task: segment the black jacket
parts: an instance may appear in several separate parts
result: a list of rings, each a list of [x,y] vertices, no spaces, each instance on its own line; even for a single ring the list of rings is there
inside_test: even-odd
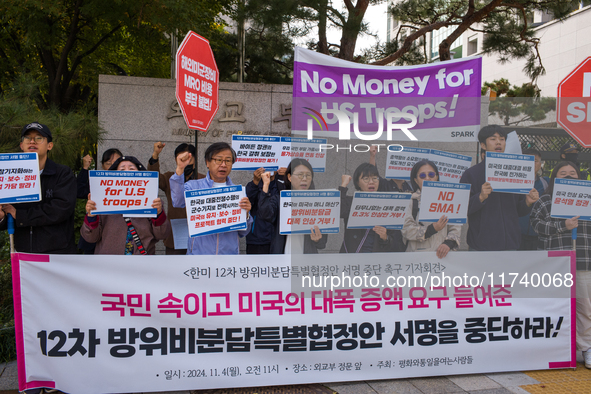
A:
[[[341,194],[341,216],[344,220],[345,228],[344,240],[339,253],[357,253],[357,250],[362,246],[362,242],[368,242],[370,236],[373,243],[373,248],[372,252],[404,252],[406,249],[400,230],[387,230],[387,240],[382,240],[373,230],[361,229],[347,229],[347,226],[351,208],[353,197],[347,195],[348,188],[338,187]]]
[[[16,211],[15,230],[15,248],[18,252],[64,254],[76,253],[74,233],[74,214],[76,203],[76,192],[77,186],[76,179],[70,168],[47,159],[44,169],[40,176],[42,201],[36,202],[15,204]],[[6,220],[4,220],[2,229],[6,229]]]
[[[471,185],[468,212],[468,224],[467,243],[473,249],[480,251],[491,251],[518,250],[520,246],[521,234],[519,222],[519,217],[529,214],[531,210],[527,205],[525,195],[496,192],[492,192],[484,202],[480,202],[480,190],[485,181],[485,160],[466,170],[459,181]]]
[[[251,232],[246,237],[247,244],[256,245],[266,245],[271,243],[275,235],[275,227],[273,223],[262,219],[258,214],[258,205],[259,193],[261,192],[263,184],[262,179],[257,186],[252,180],[246,186],[246,195],[249,199],[252,207],[250,213],[253,218],[253,224]],[[278,193],[277,189],[276,182],[272,181],[269,186],[269,193],[273,195]]]
[[[274,194],[262,192],[262,188],[259,194],[258,209],[258,218],[273,223],[275,235],[271,244],[271,254],[284,254],[287,236],[279,234],[280,228],[279,213],[280,197],[280,193]],[[304,242],[304,254],[317,254],[318,250],[326,248],[327,239],[327,235],[323,234],[321,239],[317,242],[312,241],[310,235],[305,235]]]

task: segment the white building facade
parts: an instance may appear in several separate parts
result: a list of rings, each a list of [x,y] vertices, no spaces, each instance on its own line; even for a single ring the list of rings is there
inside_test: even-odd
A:
[[[548,97],[556,96],[558,83],[572,71],[578,64],[591,55],[591,1],[586,0],[579,3],[578,7],[563,21],[554,19],[552,15],[536,12],[529,21],[534,27],[537,36],[540,40],[539,50],[546,73],[538,78],[537,83],[542,95]],[[511,84],[519,86],[532,80],[523,71],[526,61],[512,59],[503,65],[497,61],[498,57],[494,54],[483,56],[482,82],[490,82],[503,78],[507,79]],[[484,33],[468,30],[451,45],[452,58],[481,55]],[[429,33],[426,38],[427,60],[431,62],[439,60],[438,46],[456,27],[448,27]],[[399,29],[407,29],[400,32],[400,37],[404,37],[410,33],[411,29],[402,27],[401,23],[388,16],[388,39],[395,39]],[[389,0],[392,4],[398,0]]]

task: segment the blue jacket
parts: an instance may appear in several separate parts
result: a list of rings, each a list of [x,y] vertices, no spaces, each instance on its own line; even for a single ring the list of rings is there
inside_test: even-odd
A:
[[[250,232],[253,220],[251,216],[247,220],[247,228],[243,230],[200,236],[189,238],[187,254],[192,255],[216,255],[239,254],[239,239],[245,236]],[[208,171],[206,178],[184,182],[184,175],[173,174],[170,179],[170,186],[172,203],[174,207],[179,208],[185,207],[185,202],[184,191],[193,190],[208,189],[213,188],[213,182]],[[234,185],[227,176],[226,185],[230,186]]]
[[[521,234],[518,217],[528,215],[532,209],[526,205],[526,195],[492,192],[484,202],[479,202],[481,188],[485,181],[485,160],[464,171],[460,181],[471,185],[468,212],[468,224],[467,243],[473,249],[480,251],[491,251],[518,250],[520,246]]]

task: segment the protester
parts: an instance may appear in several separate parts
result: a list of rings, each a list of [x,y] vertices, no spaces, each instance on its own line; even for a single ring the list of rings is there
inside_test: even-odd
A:
[[[535,187],[531,189],[527,195],[494,192],[490,183],[485,180],[486,168],[486,160],[473,166],[465,171],[460,180],[461,183],[471,184],[468,212],[468,224],[467,243],[471,250],[488,251],[519,250],[521,236],[518,217],[529,214],[532,205],[538,198],[539,194]],[[486,151],[502,153],[505,149],[505,132],[501,126],[495,125],[489,125],[481,129],[478,135],[481,148]]]
[[[86,155],[82,160],[83,165],[77,177],[77,199],[87,199],[90,192],[89,168],[93,160],[90,155]],[[112,148],[105,151],[103,154],[101,162],[101,166],[103,170],[108,170],[117,159],[123,155],[117,148]],[[94,254],[96,243],[88,243],[83,237],[79,237],[78,248],[85,254]]]
[[[125,214],[94,215],[89,212],[96,210],[96,204],[89,194],[86,206],[86,216],[80,231],[83,238],[87,241],[96,244],[95,254],[115,254],[119,255],[146,254],[155,255],[155,246],[158,241],[167,238],[171,232],[170,223],[162,207],[161,198],[156,198],[151,205],[157,212],[157,218],[125,217]],[[122,156],[113,163],[109,170],[116,171],[146,171],[145,167],[134,156]]]
[[[172,203],[170,184],[169,180],[175,173],[171,171],[164,173],[160,173],[160,167],[159,156],[166,144],[161,142],[154,143],[153,152],[148,165],[148,171],[157,171],[159,174],[159,188],[165,193],[167,200],[167,215],[169,220],[182,219],[186,219],[186,208],[175,208]],[[193,178],[195,170],[195,160],[196,150],[194,146],[186,143],[182,143],[174,150],[175,160],[181,153],[188,152],[192,155],[188,163],[184,170],[184,174],[185,182]],[[179,249],[175,249],[174,242],[174,235],[171,230],[171,233],[164,241],[166,255],[183,255],[187,254],[186,248]],[[197,172],[197,180],[206,176]]]
[[[588,171],[580,169],[581,164],[579,163],[578,156],[580,149],[576,144],[572,143],[565,143],[561,148],[559,152],[561,160],[568,161],[574,163],[577,168],[579,169],[580,173],[580,179],[587,180],[591,180],[591,175]]]
[[[359,253],[382,252],[402,252],[406,249],[400,230],[388,230],[382,226],[376,226],[371,229],[348,229],[347,226],[351,208],[353,197],[347,195],[347,187],[352,178],[356,191],[371,192],[382,191],[377,187],[380,183],[379,173],[375,165],[368,163],[362,163],[355,171],[353,177],[349,175],[342,175],[342,181],[339,189],[341,196],[341,216],[344,220],[345,228],[344,239],[339,253]]]
[[[385,179],[381,177],[379,179],[379,191],[398,192],[413,192],[411,185],[407,181],[400,179]],[[374,145],[372,145],[369,150],[370,154],[370,159],[369,164],[376,166],[376,161],[377,147]]]
[[[77,178],[77,198],[82,199],[86,199],[90,192],[89,173],[89,169],[93,159],[90,155],[87,155],[81,159],[83,164]],[[103,170],[108,170],[116,160],[123,156],[119,150],[115,148],[107,149],[103,154],[101,162],[101,166]]]
[[[21,140],[20,147],[23,152],[30,153],[37,153],[39,162],[41,193],[41,201],[15,204],[2,204],[0,211],[0,228],[5,230],[7,221],[5,218],[8,213],[15,219],[15,248],[17,252],[36,253],[65,254],[76,253],[74,233],[74,214],[76,202],[76,179],[69,167],[55,163],[48,158],[48,153],[53,147],[52,134],[48,126],[34,122],[25,126],[21,131]]]
[[[528,214],[519,218],[521,233],[521,241],[520,250],[538,250],[538,235],[530,224],[530,214]],[[539,151],[532,148],[528,148],[521,153],[528,155],[535,155],[535,171],[536,175],[534,187],[541,196],[549,184],[549,179],[542,176],[542,166],[541,155]]]
[[[208,172],[205,178],[185,182],[184,175],[185,168],[190,164],[192,156],[189,152],[180,153],[176,158],[177,165],[176,172],[170,179],[171,198],[174,208],[185,208],[184,190],[193,190],[207,189],[234,185],[229,177],[233,164],[236,160],[236,154],[230,145],[224,142],[216,142],[208,147],[205,152],[205,160]],[[250,216],[251,204],[248,197],[243,197],[238,205],[247,212],[247,229],[200,236],[189,238],[187,254],[198,255],[239,254],[239,238],[245,237],[250,231],[253,220]]]
[[[403,239],[408,242],[406,252],[423,251],[436,251],[437,258],[444,258],[450,250],[457,250],[460,244],[461,230],[461,226],[448,224],[448,217],[443,214],[437,222],[426,225],[418,220],[423,182],[426,180],[431,181],[439,181],[439,174],[437,166],[432,162],[428,160],[423,160],[416,163],[411,170],[411,180],[414,191],[412,195],[410,204],[406,210],[405,222],[402,231]]]
[[[246,193],[252,205],[251,214],[253,218],[253,224],[252,229],[246,237],[246,254],[270,254],[271,244],[275,234],[274,233],[275,229],[273,223],[269,222],[258,217],[258,200],[260,192],[264,186],[261,180],[262,174],[266,171],[262,167],[253,172],[253,180],[246,185]],[[273,195],[279,193],[275,176],[272,176],[269,186],[269,193]],[[283,168],[279,171],[284,174],[286,169]]]
[[[563,161],[554,168],[549,186],[541,197],[533,206],[531,214],[531,224],[540,237],[540,250],[572,250],[572,230],[577,228],[576,253],[576,281],[577,315],[576,327],[577,333],[576,342],[578,351],[582,351],[586,367],[591,369],[591,222],[583,220],[579,221],[579,215],[568,219],[551,218],[552,198],[555,179],[559,178],[580,179],[580,171],[575,163]]]
[[[275,224],[275,235],[271,247],[271,254],[316,254],[321,249],[326,247],[327,236],[322,234],[318,226],[314,226],[311,230],[310,234],[301,234],[279,235],[280,221],[279,215],[280,207],[280,194],[271,195],[269,187],[271,180],[270,173],[267,172],[262,174],[263,186],[259,196],[258,206],[259,218]],[[285,190],[305,190],[314,189],[313,179],[314,173],[312,168],[308,161],[301,159],[293,159],[288,167],[286,171]]]

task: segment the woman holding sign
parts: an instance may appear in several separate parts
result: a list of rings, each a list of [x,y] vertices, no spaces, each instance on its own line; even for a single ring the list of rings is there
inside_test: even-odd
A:
[[[327,241],[327,234],[322,235],[318,226],[314,226],[311,230],[310,234],[300,234],[280,235],[279,231],[280,225],[279,210],[280,212],[280,194],[273,194],[269,193],[270,178],[270,172],[262,173],[263,187],[259,195],[258,215],[260,219],[267,221],[275,225],[275,236],[271,245],[271,254],[317,254],[319,249],[324,249]],[[313,179],[314,173],[312,168],[308,161],[301,159],[293,159],[285,172],[285,190],[309,190],[314,189]]]
[[[450,250],[457,250],[460,242],[461,226],[457,225],[447,225],[448,218],[444,215],[436,222],[426,226],[417,220],[420,208],[420,203],[422,186],[424,181],[439,181],[439,173],[435,164],[428,160],[423,160],[416,163],[411,170],[411,181],[414,192],[411,198],[411,203],[406,211],[412,214],[407,214],[403,228],[402,233],[404,240],[408,242],[406,252],[423,251],[436,251],[437,257],[441,258],[445,257]]]
[[[86,216],[80,231],[83,238],[87,241],[96,244],[95,254],[113,254],[117,255],[148,254],[155,254],[155,246],[158,241],[166,238],[171,232],[170,223],[163,210],[160,198],[156,198],[151,206],[157,210],[157,218],[145,218],[137,217],[131,218],[116,214],[96,216],[89,213],[96,209],[96,203],[89,198],[86,205]],[[126,171],[146,171],[145,167],[133,156],[123,156],[115,161],[109,170]]]
[[[591,222],[582,220],[578,222],[579,216],[575,216],[569,219],[551,218],[555,178],[580,179],[580,171],[573,162],[562,161],[553,170],[549,185],[542,196],[534,203],[530,216],[531,225],[538,234],[540,242],[538,250],[573,250],[573,230],[576,229],[576,264],[577,330],[577,336],[576,341],[577,349],[583,353],[586,367],[591,369]],[[560,204],[561,200],[568,201],[557,197],[555,203]],[[589,210],[588,207],[581,210]]]
[[[349,175],[342,175],[342,182],[339,190],[341,193],[341,217],[345,222],[345,231],[343,243],[339,253],[360,253],[383,252],[403,252],[406,248],[404,244],[400,230],[388,230],[382,226],[376,226],[372,229],[351,229],[347,228],[347,224],[350,214],[353,197],[347,195],[347,187],[352,179],[357,191],[368,192],[374,192],[381,191],[379,187],[381,182],[377,168],[373,165],[369,163],[362,163],[355,171],[353,177]]]

